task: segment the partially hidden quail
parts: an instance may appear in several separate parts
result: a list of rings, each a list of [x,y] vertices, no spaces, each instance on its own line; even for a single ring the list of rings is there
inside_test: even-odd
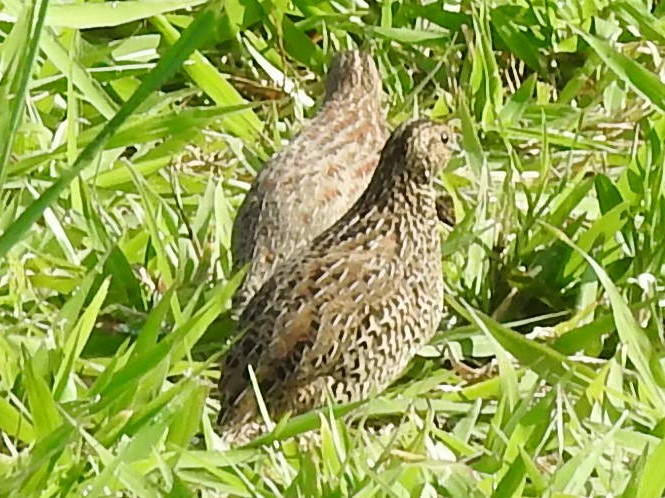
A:
[[[282,150],[273,157],[260,172],[239,209],[232,232],[233,267],[236,271],[249,263],[246,278],[236,293],[233,304],[236,315],[283,260],[292,254],[296,248],[304,246],[343,215],[366,188],[378,162],[380,152],[389,134],[385,116],[381,107],[382,83],[372,57],[362,51],[349,51],[338,54],[332,63],[326,82],[326,90],[323,106],[313,120]]]
[[[220,431],[231,444],[239,444],[255,437],[260,428],[255,397],[248,375],[248,366],[252,367],[270,414],[277,418],[289,410],[297,414],[326,404],[327,399],[337,402],[349,402],[363,399],[386,388],[400,373],[415,354],[433,336],[442,316],[443,290],[439,226],[433,178],[451,155],[448,127],[422,119],[403,124],[394,131],[382,150],[379,164],[367,189],[343,217],[277,268],[246,306],[239,319],[238,327],[244,333],[224,357],[219,385],[221,393]]]

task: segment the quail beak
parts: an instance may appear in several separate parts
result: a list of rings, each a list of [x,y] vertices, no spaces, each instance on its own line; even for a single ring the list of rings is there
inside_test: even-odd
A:
[[[451,155],[458,155],[462,153],[463,152],[460,144],[455,136],[453,135],[452,139],[450,141],[447,145],[447,146],[451,151],[453,154]]]
[[[461,156],[463,151],[459,143],[455,134],[452,134],[451,138],[446,146],[450,152],[445,164],[440,165],[439,174],[443,171],[447,170],[450,163],[450,159],[457,156]]]

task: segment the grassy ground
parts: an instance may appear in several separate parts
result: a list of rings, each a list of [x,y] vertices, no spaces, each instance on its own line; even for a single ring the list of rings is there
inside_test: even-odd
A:
[[[649,0],[552,2],[504,1],[436,2],[354,2],[226,0],[224,6],[203,0],[113,1],[1,0],[0,7],[0,430],[0,496],[452,496],[585,496],[660,497],[665,489],[665,376],[663,369],[665,285],[664,85],[665,7]],[[443,244],[449,320],[401,380],[387,394],[355,408],[355,423],[340,423],[329,409],[287,421],[263,445],[222,452],[213,428],[217,360],[232,326],[223,317],[238,279],[229,273],[229,234],[234,213],[257,168],[314,113],[327,61],[336,50],[355,45],[372,51],[383,75],[390,120],[393,126],[416,114],[455,119],[466,153],[441,177],[454,196],[458,224]],[[321,444],[308,455],[282,439],[321,423]]]

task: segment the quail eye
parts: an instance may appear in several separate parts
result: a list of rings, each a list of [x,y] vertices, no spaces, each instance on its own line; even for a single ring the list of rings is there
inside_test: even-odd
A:
[[[441,133],[441,139],[444,144],[447,144],[449,142],[449,138],[448,134],[444,132],[445,133]]]

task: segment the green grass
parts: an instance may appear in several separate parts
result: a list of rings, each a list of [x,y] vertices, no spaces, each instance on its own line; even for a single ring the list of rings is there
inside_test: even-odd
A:
[[[662,81],[665,40],[665,9],[658,2],[445,2],[382,2],[135,0],[113,2],[3,0],[0,9],[0,281],[0,496],[240,496],[661,497],[665,489],[665,374],[663,370],[665,286],[665,85]],[[453,120],[466,154],[451,163],[441,178],[454,197],[458,223],[443,245],[448,317],[433,341],[387,393],[358,406],[329,408],[278,423],[274,432],[248,447],[225,451],[215,433],[217,363],[233,327],[225,314],[240,276],[230,274],[230,231],[234,214],[257,170],[315,111],[327,63],[337,50],[357,46],[371,50],[380,67],[392,126],[417,114]],[[300,450],[291,436],[318,427],[319,441],[309,454]],[[452,367],[462,360],[476,372]]]

